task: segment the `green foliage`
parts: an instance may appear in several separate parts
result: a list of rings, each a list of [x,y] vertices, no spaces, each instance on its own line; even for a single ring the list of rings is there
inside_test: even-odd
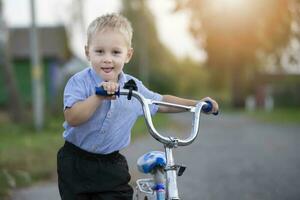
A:
[[[186,9],[191,10],[190,29],[200,48],[204,47],[208,55],[207,65],[211,68],[216,69],[221,75],[216,77],[220,87],[228,82],[223,75],[229,77],[231,82],[231,90],[234,105],[239,106],[243,105],[243,100],[247,94],[248,83],[255,80],[255,73],[257,69],[258,61],[256,56],[258,50],[269,53],[285,47],[290,38],[291,32],[291,28],[292,16],[290,6],[291,1],[283,0],[267,0],[263,1],[259,0],[243,1],[244,5],[238,8],[233,8],[239,3],[234,1],[226,2],[228,3],[215,0],[210,1],[200,0],[178,0],[178,5],[177,10]],[[251,79],[247,79],[250,75]]]
[[[259,49],[266,51],[273,51],[286,45],[289,40],[289,36],[291,33],[290,25],[292,20],[289,5],[289,1],[283,0],[264,0],[266,1],[255,0],[249,1],[248,4],[235,9],[228,10],[225,4],[219,6],[217,10],[215,4],[218,2],[199,0],[190,0],[186,1],[178,1],[183,2],[180,8],[192,10],[190,29],[197,41],[202,41],[200,37],[206,36],[206,43],[205,48],[208,54],[208,63],[209,67],[226,68],[234,67],[237,63],[241,67],[246,64],[256,62],[256,51]]]
[[[134,56],[129,65],[125,67],[125,71],[136,76],[144,81],[145,84],[153,90],[163,94],[172,94],[174,95],[199,99],[204,96],[207,96],[212,94],[211,90],[210,90],[212,83],[217,83],[214,80],[215,73],[212,77],[212,72],[205,68],[199,63],[187,58],[181,60],[175,57],[171,52],[171,51],[164,46],[159,39],[155,24],[154,17],[147,6],[146,1],[142,0],[123,0],[123,13],[131,22],[134,30],[133,45],[135,52]],[[215,94],[223,94],[224,90],[215,90]],[[143,75],[148,73],[148,78]]]
[[[300,88],[300,77],[298,77],[298,80],[293,79],[293,77],[290,77],[285,80],[283,80],[279,81],[272,84],[272,93],[274,100],[276,106],[295,107],[300,107],[300,92],[299,94]]]
[[[159,40],[155,25],[154,18],[152,14],[147,6],[146,1],[142,0],[123,0],[123,7],[122,11],[125,16],[131,21],[134,31],[133,41],[134,55],[129,65],[130,66],[125,67],[125,71],[141,79],[148,86],[152,89],[163,93],[166,92],[170,92],[174,91],[173,86],[176,85],[175,80],[173,73],[174,66],[177,62],[176,58],[171,53]]]

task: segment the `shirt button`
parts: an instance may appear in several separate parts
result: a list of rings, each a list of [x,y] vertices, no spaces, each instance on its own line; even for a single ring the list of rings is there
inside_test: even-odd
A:
[[[102,135],[103,134],[107,131],[102,130],[104,131],[101,131]]]
[[[112,112],[108,112],[107,117],[110,118],[112,114],[110,113]]]

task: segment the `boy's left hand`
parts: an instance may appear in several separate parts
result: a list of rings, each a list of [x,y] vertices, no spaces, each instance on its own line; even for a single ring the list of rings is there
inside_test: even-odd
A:
[[[102,82],[100,85],[100,87],[102,86],[105,91],[106,91],[109,96],[103,97],[106,99],[110,100],[114,100],[116,99],[116,95],[113,95],[118,91],[119,87],[118,83],[110,81],[106,82]]]
[[[209,97],[204,97],[206,98],[201,99],[201,101],[210,101],[211,102],[213,107],[211,112],[208,114],[213,113],[218,113],[219,109],[218,103],[213,99]]]

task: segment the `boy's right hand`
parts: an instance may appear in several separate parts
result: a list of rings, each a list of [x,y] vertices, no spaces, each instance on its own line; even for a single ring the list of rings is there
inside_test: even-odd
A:
[[[116,95],[114,95],[119,89],[119,84],[115,82],[109,81],[107,82],[103,82],[100,84],[100,88],[102,85],[103,89],[111,96],[106,96],[103,98],[111,100],[112,99],[116,99]]]

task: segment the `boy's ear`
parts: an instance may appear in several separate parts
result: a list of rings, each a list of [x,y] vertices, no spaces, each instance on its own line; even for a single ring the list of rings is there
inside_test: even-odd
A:
[[[88,61],[90,61],[89,52],[89,50],[88,45],[85,45],[84,49],[85,47],[85,54]]]
[[[134,51],[133,48],[129,48],[127,52],[127,57],[125,63],[128,63],[132,57]]]

